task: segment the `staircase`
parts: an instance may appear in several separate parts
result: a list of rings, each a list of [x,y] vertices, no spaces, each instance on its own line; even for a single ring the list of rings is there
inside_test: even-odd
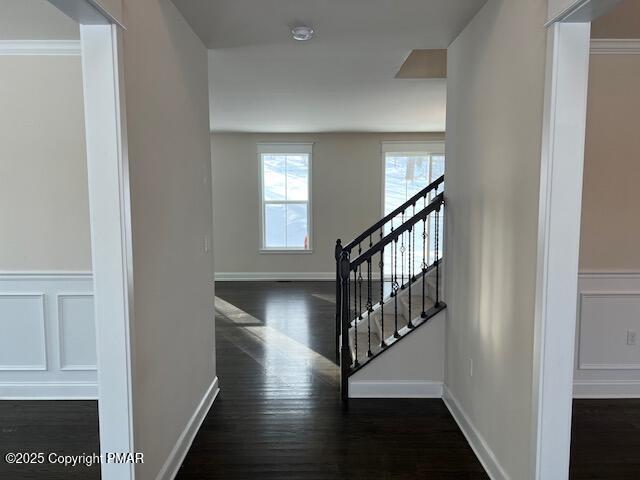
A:
[[[336,269],[336,358],[341,368],[341,394],[343,401],[348,402],[349,376],[364,368],[374,359],[398,343],[447,307],[441,300],[441,225],[444,207],[444,175],[430,184],[407,201],[356,237],[352,242],[344,246],[337,240],[335,249]]]

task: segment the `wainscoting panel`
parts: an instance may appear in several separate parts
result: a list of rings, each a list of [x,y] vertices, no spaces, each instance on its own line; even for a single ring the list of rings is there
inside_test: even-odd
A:
[[[640,273],[632,272],[586,272],[579,275],[579,287],[574,380],[574,396],[578,398],[631,398],[640,397]]]
[[[60,399],[97,398],[97,376],[95,326],[93,304],[93,285],[91,272],[0,272],[0,399]]]
[[[89,293],[83,294],[59,294],[57,298],[58,302],[59,342],[60,364],[61,370],[96,370],[96,358],[95,331],[93,295]],[[87,341],[94,338],[94,342]]]
[[[44,315],[44,295],[40,293],[0,293],[0,371],[10,370],[46,370],[45,320]]]

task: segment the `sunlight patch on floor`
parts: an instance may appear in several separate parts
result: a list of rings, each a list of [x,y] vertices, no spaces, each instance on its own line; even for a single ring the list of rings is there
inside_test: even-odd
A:
[[[339,376],[338,367],[331,361],[300,342],[269,326],[230,303],[216,296],[215,301],[216,308],[219,314],[218,321],[229,321],[236,325],[238,329],[226,336],[229,340],[259,363],[268,371],[277,375],[288,383],[309,382],[313,376],[326,382],[337,385]]]
[[[234,323],[241,325],[248,325],[263,324],[263,322],[228,302],[219,297],[215,296],[214,303],[216,311]]]
[[[325,301],[331,303],[336,304],[335,295],[325,294],[321,294],[313,293],[315,294],[310,294],[314,297]]]

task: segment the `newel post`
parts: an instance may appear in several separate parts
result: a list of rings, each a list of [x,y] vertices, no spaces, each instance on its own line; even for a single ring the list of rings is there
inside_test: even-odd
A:
[[[339,266],[341,289],[341,302],[342,304],[340,325],[341,323],[341,356],[340,360],[341,376],[341,396],[344,403],[348,403],[348,375],[351,364],[351,354],[349,346],[349,332],[350,322],[349,313],[350,263],[349,252],[343,250],[340,255]]]
[[[336,362],[340,364],[340,345],[339,341],[341,330],[340,326],[341,324],[341,288],[340,265],[340,260],[342,252],[342,248],[341,239],[337,239],[335,247],[336,274],[335,279],[335,294],[336,302],[335,325],[335,348]]]

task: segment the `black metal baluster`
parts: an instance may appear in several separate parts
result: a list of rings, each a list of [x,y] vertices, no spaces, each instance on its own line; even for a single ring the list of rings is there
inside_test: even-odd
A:
[[[353,319],[354,329],[354,358],[353,366],[356,367],[359,365],[358,358],[358,321],[357,314],[358,310],[357,301],[357,290],[358,289],[354,288],[354,321]],[[354,276],[354,287],[357,285],[357,267],[353,270]]]
[[[380,347],[384,348],[387,346],[385,341],[384,318],[384,255],[384,247],[383,245],[380,255],[379,269],[380,271],[380,302],[381,340]],[[382,231],[381,234],[382,237]]]
[[[358,284],[359,305],[358,312],[358,319],[361,320],[363,319],[362,312],[362,281],[363,279],[361,269],[361,263],[357,268],[358,272],[358,276],[357,280]]]
[[[397,267],[396,266],[397,259],[394,259],[393,251],[393,247],[391,252],[390,255],[390,283],[391,287],[390,292],[390,296],[394,298],[395,294],[393,287],[394,275],[394,271],[395,271]],[[393,222],[393,218],[391,221],[391,228],[390,230],[392,234],[394,231]]]
[[[404,232],[402,232],[401,235],[402,239],[401,240],[401,245],[400,249],[401,253],[401,278],[400,287],[404,289],[404,254],[405,250],[404,241]],[[402,213],[402,224],[404,224],[404,210]]]
[[[393,276],[392,289],[394,293],[394,337],[399,338],[400,336],[398,332],[398,292],[399,288],[397,276],[397,249],[398,239],[397,236],[394,240],[394,267]]]
[[[410,258],[413,258],[410,261],[410,273],[409,277],[412,282],[416,280],[415,275],[415,264],[414,266],[415,258],[415,252],[410,252]],[[410,244],[410,248],[415,249],[415,230],[413,225],[410,229],[412,237]],[[412,218],[415,217],[415,210],[416,204],[415,206],[415,202],[412,206],[413,212]]]
[[[434,307],[439,307],[439,282],[440,284],[439,267],[440,262],[439,259],[439,218],[440,206],[439,204],[435,212],[435,234],[434,238],[435,242],[435,251],[436,273],[436,297]]]
[[[357,298],[359,294],[359,306],[357,318],[361,320],[363,318],[362,315],[362,284],[361,267],[360,265],[357,267],[358,271],[358,280],[357,278],[358,291],[356,295]],[[362,248],[360,243],[358,246],[358,254],[360,257]]]
[[[409,314],[407,323],[407,327],[410,329],[414,328],[412,321],[412,292],[411,294],[413,280],[412,279],[412,238],[415,239],[413,235],[413,226],[409,227],[408,241],[409,245],[408,252],[408,306]]]
[[[423,259],[421,267],[422,269],[422,308],[421,317],[424,318],[426,317],[425,305],[426,287],[426,283],[427,279],[426,274],[427,266],[426,251],[427,235],[426,233],[427,217],[423,218],[423,231],[422,235],[423,241]]]
[[[371,258],[367,258],[367,294],[368,296],[366,308],[367,308],[367,325],[368,345],[367,356],[372,358],[373,354],[371,348],[371,313],[373,309],[372,306],[372,296],[371,273]]]

